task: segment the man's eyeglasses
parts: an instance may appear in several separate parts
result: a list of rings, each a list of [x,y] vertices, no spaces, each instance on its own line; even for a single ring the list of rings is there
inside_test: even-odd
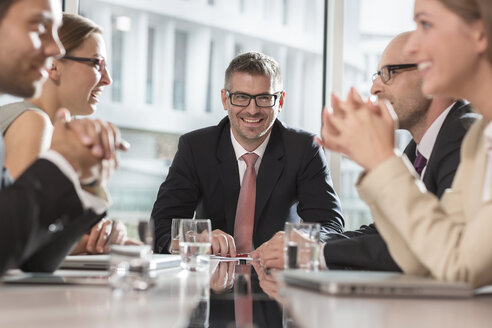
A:
[[[79,57],[69,56],[65,56],[61,58],[64,59],[80,62],[87,62],[92,63],[93,66],[101,73],[103,73],[106,68],[106,63],[104,58],[95,58]]]
[[[243,93],[231,93],[227,89],[226,94],[229,98],[232,105],[240,107],[248,107],[252,99],[254,99],[257,107],[271,107],[275,106],[277,98],[281,97],[280,96],[281,92],[278,92],[274,94],[267,94],[251,95]]]
[[[412,70],[417,69],[417,64],[401,64],[399,65],[388,65],[384,66],[377,72],[373,74],[372,79],[373,83],[377,78],[379,76],[380,76],[383,83],[387,83],[391,80],[393,73],[394,73],[400,70]]]

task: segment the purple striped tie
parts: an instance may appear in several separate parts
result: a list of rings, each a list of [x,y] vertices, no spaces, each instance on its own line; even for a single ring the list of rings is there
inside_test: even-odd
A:
[[[427,162],[427,160],[421,153],[417,151],[417,156],[413,164],[414,167],[417,173],[420,175],[425,167]]]
[[[234,229],[234,238],[236,246],[236,251],[239,253],[249,253],[252,249],[252,240],[254,221],[256,190],[256,177],[255,164],[258,158],[258,155],[254,153],[248,153],[242,156],[243,159],[246,163],[247,167],[243,177],[242,184],[238,200]]]

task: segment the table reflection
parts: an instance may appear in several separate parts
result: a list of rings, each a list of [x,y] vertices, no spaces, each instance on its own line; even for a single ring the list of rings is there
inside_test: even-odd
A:
[[[282,300],[278,295],[278,284],[273,274],[264,270],[257,261],[221,261],[210,277],[210,290],[204,293],[202,298],[190,317],[189,327],[219,327],[231,328],[236,327],[240,328],[253,327],[259,328],[266,327],[297,327],[282,306]]]

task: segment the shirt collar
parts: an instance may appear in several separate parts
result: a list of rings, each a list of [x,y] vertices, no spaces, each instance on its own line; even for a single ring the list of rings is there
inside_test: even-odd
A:
[[[245,154],[250,152],[244,149],[239,143],[234,136],[231,128],[230,132],[231,140],[235,153],[237,161],[238,160]],[[259,156],[259,158],[262,158],[263,156],[269,141],[271,134],[271,129],[266,138],[261,145],[257,147],[253,152]]]
[[[444,121],[451,109],[455,104],[454,102],[453,104],[444,110],[426,131],[420,142],[417,146],[417,151],[423,155],[427,159],[429,159],[439,132]]]

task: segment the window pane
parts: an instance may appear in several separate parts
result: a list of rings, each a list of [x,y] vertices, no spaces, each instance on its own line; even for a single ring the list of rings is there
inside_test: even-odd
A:
[[[183,110],[185,109],[185,95],[186,69],[187,47],[187,33],[182,31],[176,31],[175,40],[175,47],[174,80],[174,84],[173,105],[174,109]]]
[[[117,17],[113,17],[112,21],[111,56],[111,61],[112,75],[113,83],[111,88],[112,96],[112,100],[118,102],[122,101],[122,73],[123,61],[122,63],[123,52],[124,32],[118,26],[117,21]]]
[[[347,94],[351,86],[355,86],[365,97],[369,96],[372,83],[371,77],[377,70],[382,52],[391,39],[399,33],[413,29],[414,25],[412,21],[413,6],[414,0],[345,0],[344,15],[344,50],[343,95]],[[341,166],[341,185],[340,196],[346,220],[346,228],[351,230],[359,228],[363,224],[367,224],[373,222],[369,209],[360,198],[355,188],[355,183],[363,169],[345,157],[342,157]],[[398,131],[398,144],[401,150],[409,142],[411,137],[407,132]]]
[[[147,77],[146,82],[147,80],[146,89],[146,103],[151,104],[153,103],[153,99],[154,93],[153,95],[154,81],[154,47],[155,29],[151,27],[148,30],[148,35],[147,58]]]

